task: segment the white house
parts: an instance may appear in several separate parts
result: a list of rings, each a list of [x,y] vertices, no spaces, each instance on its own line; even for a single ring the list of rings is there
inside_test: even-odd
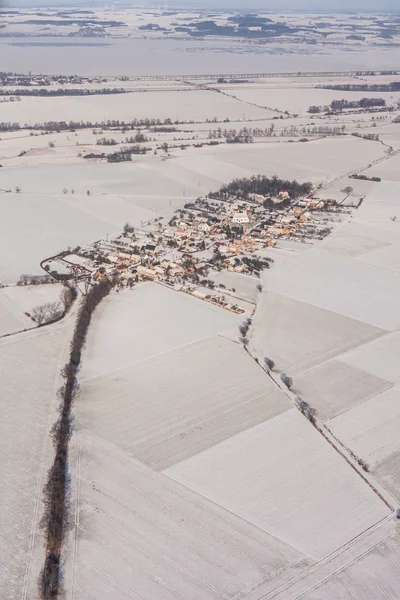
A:
[[[237,224],[248,224],[249,222],[249,218],[247,214],[248,213],[240,212],[236,212],[238,213],[234,213],[231,219],[231,222]]]

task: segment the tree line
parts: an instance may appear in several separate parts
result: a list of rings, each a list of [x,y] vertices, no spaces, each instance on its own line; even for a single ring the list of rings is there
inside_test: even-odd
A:
[[[352,91],[363,92],[367,91],[376,92],[389,92],[400,91],[400,81],[398,81],[385,84],[339,84],[335,85],[331,84],[323,85],[316,86],[317,89],[325,89],[341,91]]]
[[[111,281],[104,281],[92,287],[84,298],[79,310],[71,344],[70,359],[61,372],[65,382],[58,391],[58,396],[60,400],[60,417],[53,427],[52,435],[55,454],[53,463],[48,473],[48,478],[44,490],[44,512],[43,523],[45,534],[46,558],[40,582],[41,599],[55,599],[59,596],[61,575],[61,549],[67,522],[67,495],[69,482],[68,465],[68,447],[72,426],[72,405],[78,391],[77,377],[82,353],[92,316],[97,306],[110,292],[115,282]]]
[[[126,93],[130,91],[123,88],[113,88],[91,89],[74,88],[70,89],[62,88],[57,89],[37,88],[33,88],[9,90],[0,88],[0,96],[15,96],[19,97],[24,96],[49,97],[74,96],[85,96],[100,95],[121,94]]]
[[[295,180],[292,181],[279,179],[276,175],[270,178],[263,175],[258,175],[247,178],[234,179],[231,183],[222,186],[218,192],[210,193],[209,198],[225,198],[233,195],[239,198],[246,198],[251,194],[256,194],[275,197],[279,195],[279,192],[284,190],[288,192],[291,198],[295,199],[307,195],[312,191],[313,187],[311,182],[300,183]]]

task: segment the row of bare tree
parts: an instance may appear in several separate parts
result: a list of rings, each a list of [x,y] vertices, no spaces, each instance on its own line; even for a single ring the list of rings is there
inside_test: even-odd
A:
[[[43,526],[45,530],[46,548],[46,557],[44,567],[39,584],[41,600],[57,599],[60,592],[61,569],[60,564],[62,543],[66,526],[68,506],[67,501],[67,495],[69,478],[68,473],[68,445],[72,429],[72,418],[71,409],[78,390],[77,376],[82,352],[93,313],[98,305],[110,292],[115,282],[111,281],[104,281],[92,287],[81,303],[71,344],[70,360],[64,367],[61,373],[64,379],[64,383],[57,393],[60,400],[60,416],[53,428],[52,434],[55,453],[53,464],[48,473],[48,478],[44,490],[44,500],[45,510],[43,520]]]

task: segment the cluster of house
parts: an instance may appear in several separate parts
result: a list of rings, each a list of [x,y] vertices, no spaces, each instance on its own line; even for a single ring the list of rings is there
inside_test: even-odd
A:
[[[288,192],[282,191],[276,199],[272,199],[272,204],[278,204],[279,208],[264,207],[265,197],[257,194],[251,194],[245,201],[234,198],[216,202],[200,199],[191,204],[186,204],[184,209],[178,210],[168,226],[160,232],[166,243],[182,252],[192,253],[217,248],[223,255],[235,255],[253,252],[261,248],[274,247],[281,238],[313,239],[326,234],[326,229],[315,211],[322,210],[334,205],[336,201],[324,201],[308,198],[291,204]],[[289,200],[287,207],[281,209],[284,200]]]
[[[175,287],[202,299],[237,313],[245,312],[242,308],[228,302],[224,296],[213,294],[204,294],[196,288],[207,283],[208,270],[216,268],[241,273],[254,273],[254,261],[261,263],[255,252],[261,248],[274,247],[281,238],[315,237],[316,222],[314,216],[334,203],[307,198],[297,202],[288,202],[282,210],[282,200],[290,200],[287,192],[282,191],[276,202],[280,206],[275,210],[265,206],[265,198],[254,194],[245,200],[232,199],[213,201],[201,198],[177,211],[166,226],[159,218],[144,229],[135,229],[127,225],[120,234],[97,241],[83,249],[79,248],[72,252],[61,253],[56,259],[64,264],[60,272],[64,278],[66,272],[75,279],[99,281],[117,273],[121,282],[131,285],[140,280],[157,281]],[[45,269],[54,274],[52,270],[43,265]],[[317,229],[321,231],[320,220]],[[51,265],[55,265],[53,256]]]

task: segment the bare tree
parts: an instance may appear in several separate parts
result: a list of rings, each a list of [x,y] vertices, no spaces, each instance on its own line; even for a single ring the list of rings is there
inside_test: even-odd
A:
[[[270,358],[268,357],[264,357],[264,363],[265,367],[269,370],[273,370],[275,366],[275,362]]]
[[[48,143],[48,147],[50,148],[54,148],[55,146],[55,142],[51,141]]]
[[[21,192],[21,188],[18,186],[15,187],[15,192],[18,193],[20,193]]]
[[[68,191],[67,188],[64,188],[62,191],[63,194],[66,195]]]
[[[285,384],[288,389],[292,388],[293,382],[292,378],[287,375],[286,373],[282,373],[280,377],[281,381]]]
[[[53,321],[57,319],[61,316],[62,312],[61,305],[60,301],[54,301],[56,302],[47,303],[47,315],[48,315],[47,322],[49,322]]]
[[[346,198],[343,200],[346,200],[353,191],[353,188],[350,186],[348,186],[341,190],[342,193],[346,194]]]
[[[62,315],[61,304],[58,300],[54,302],[49,302],[42,305],[39,305],[33,309],[32,314],[32,318],[39,326],[45,323],[48,323],[56,320]]]
[[[87,196],[90,196],[91,194],[90,190],[87,190],[86,194],[87,192]]]
[[[32,318],[39,326],[43,324],[46,320],[47,316],[47,309],[46,305],[39,305],[33,309],[32,314]]]

